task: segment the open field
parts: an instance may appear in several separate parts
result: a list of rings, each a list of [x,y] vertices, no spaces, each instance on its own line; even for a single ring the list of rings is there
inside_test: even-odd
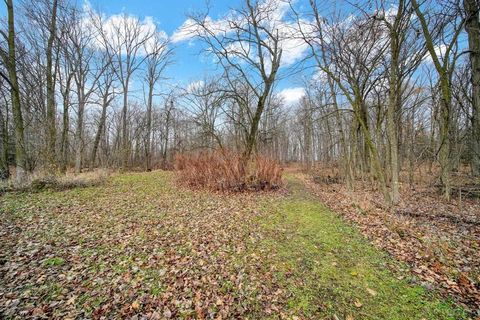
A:
[[[112,177],[103,185],[59,191],[46,190],[36,193],[8,193],[0,198],[0,317],[8,319],[45,318],[131,318],[136,319],[193,318],[229,319],[233,318],[266,319],[467,319],[465,312],[432,292],[414,284],[409,272],[402,272],[403,266],[372,246],[354,227],[348,225],[336,214],[328,210],[309,192],[295,173],[288,176],[286,189],[275,193],[217,194],[201,191],[190,191],[175,185],[172,172],[157,171],[149,173],[118,174]]]

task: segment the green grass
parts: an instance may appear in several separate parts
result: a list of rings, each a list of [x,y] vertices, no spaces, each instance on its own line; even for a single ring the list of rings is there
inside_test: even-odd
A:
[[[298,181],[290,177],[288,182],[291,195],[272,207],[271,201],[267,204],[274,213],[262,219],[264,227],[269,230],[271,237],[265,240],[264,244],[270,251],[275,253],[271,259],[281,268],[276,275],[282,286],[287,287],[290,293],[288,307],[296,314],[312,319],[393,319],[463,319],[467,316],[461,309],[418,286],[411,284],[410,279],[399,280],[400,276],[390,271],[389,264],[399,264],[370,245],[360,233],[322,205],[306,191]]]
[[[64,259],[57,257],[53,257],[48,259],[44,261],[45,266],[49,267],[54,266],[61,266],[65,263]]]

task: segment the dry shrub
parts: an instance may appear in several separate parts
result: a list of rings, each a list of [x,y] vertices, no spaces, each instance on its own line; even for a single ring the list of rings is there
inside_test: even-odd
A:
[[[86,172],[76,175],[72,173],[68,173],[65,175],[59,176],[47,175],[42,172],[37,172],[30,175],[27,182],[22,186],[15,185],[13,180],[7,181],[0,185],[0,195],[6,192],[14,191],[33,192],[38,192],[44,190],[52,190],[61,191],[70,189],[90,187],[104,184],[110,175],[108,170],[99,169],[94,171]]]
[[[198,187],[224,191],[266,190],[278,189],[282,183],[282,169],[276,161],[261,156],[257,156],[245,165],[240,154],[230,151],[215,151],[211,152],[203,151],[196,153],[177,154],[175,158],[175,168],[179,173],[179,178],[180,182],[192,187]]]

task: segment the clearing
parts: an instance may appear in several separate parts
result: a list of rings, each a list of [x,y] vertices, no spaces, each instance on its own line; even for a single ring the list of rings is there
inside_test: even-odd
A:
[[[430,291],[416,285],[409,273],[399,273],[403,266],[375,248],[353,227],[323,206],[294,174],[288,177],[287,190],[283,192],[252,194],[217,194],[201,191],[192,191],[176,186],[173,173],[158,171],[116,175],[103,185],[59,191],[46,190],[38,193],[10,193],[0,197],[0,318],[101,318],[162,319],[166,318],[335,319],[467,319],[464,311]]]

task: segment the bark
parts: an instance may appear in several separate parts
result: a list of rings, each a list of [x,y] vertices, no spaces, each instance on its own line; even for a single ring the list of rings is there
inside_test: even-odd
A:
[[[94,167],[98,148],[99,146],[102,134],[104,134],[105,128],[106,117],[107,113],[107,109],[109,105],[111,100],[108,96],[108,87],[106,90],[107,93],[103,96],[102,101],[102,110],[99,122],[99,125],[95,136],[90,161],[90,166],[91,170]]]
[[[152,156],[151,147],[152,123],[152,115],[153,93],[154,85],[153,81],[150,81],[149,84],[147,104],[146,125],[146,133],[145,150],[146,166],[146,170],[150,172],[152,168],[151,161]]]
[[[84,116],[85,105],[84,83],[77,83],[78,100],[77,123],[75,134],[75,173],[78,174],[81,172],[82,166],[83,142]]]
[[[335,109],[335,116],[336,124],[339,130],[339,135],[342,153],[341,159],[344,172],[344,175],[348,191],[353,191],[354,187],[354,177],[351,159],[346,141],[347,139],[343,128],[342,117],[340,113],[341,112],[338,106],[337,99],[335,93],[332,79],[328,76],[328,81],[330,89],[332,93],[333,104]]]
[[[171,112],[173,109],[173,101],[174,100],[170,101],[170,109],[167,105],[166,113],[165,126],[165,137],[163,149],[162,159],[163,165],[163,169],[167,168],[167,152],[169,140],[169,136],[170,132],[169,133],[170,126],[170,122]]]
[[[256,140],[258,131],[258,127],[265,105],[265,98],[263,95],[259,100],[257,104],[256,111],[252,120],[248,134],[246,139],[245,150],[243,154],[243,162],[245,166],[250,159],[256,145]]]
[[[124,92],[123,91],[123,96],[122,119],[122,136],[121,140],[122,142],[121,146],[122,162],[122,169],[124,170],[127,168],[128,164],[129,151],[128,140],[127,122],[128,106],[128,99],[129,81],[129,77],[126,78],[125,84],[123,88]]]
[[[480,3],[475,0],[465,0],[464,5],[466,16],[466,29],[468,36],[469,49],[471,66],[472,102],[473,102],[472,109],[471,128],[472,126],[472,138],[471,142],[472,146],[471,164],[472,172],[475,176],[480,176],[480,22],[479,18]]]
[[[21,106],[20,93],[20,89],[17,76],[16,65],[16,51],[15,36],[14,15],[13,0],[7,0],[8,24],[8,61],[7,66],[9,74],[9,79],[11,90],[12,109],[15,134],[15,150],[16,172],[16,183],[20,185],[24,184],[26,181],[26,156],[24,138],[24,126]]]
[[[398,203],[400,199],[399,188],[398,142],[397,129],[395,118],[397,107],[400,98],[400,92],[398,68],[399,64],[399,47],[397,30],[393,28],[390,31],[390,50],[391,54],[389,84],[389,101],[387,109],[387,129],[389,141],[390,161],[391,191],[391,200],[392,204]]]
[[[61,140],[61,147],[60,151],[61,155],[61,166],[60,168],[61,172],[65,173],[67,168],[68,162],[68,156],[69,152],[68,147],[69,144],[68,133],[70,125],[69,117],[70,97],[70,87],[73,74],[70,74],[67,79],[64,90],[62,91],[63,99],[63,114]]]
[[[0,130],[1,134],[0,145],[0,180],[8,179],[10,177],[10,173],[8,163],[8,143],[9,139],[8,130],[8,121],[4,117],[3,111],[0,109]],[[6,109],[7,111],[7,105],[5,105]]]
[[[56,165],[56,111],[55,98],[55,77],[53,67],[53,46],[56,35],[56,28],[57,12],[58,0],[54,0],[52,6],[52,11],[49,29],[49,36],[47,41],[46,56],[47,65],[46,66],[47,111],[46,115],[47,145],[47,171],[54,174]]]
[[[360,102],[356,102],[353,106],[354,112],[358,122],[359,122],[360,128],[364,137],[364,142],[368,152],[370,153],[371,168],[374,172],[374,176],[378,179],[380,190],[384,198],[387,203],[391,203],[390,193],[389,192],[386,183],[385,175],[382,167],[378,150],[373,141],[368,127],[364,121],[361,112]]]

